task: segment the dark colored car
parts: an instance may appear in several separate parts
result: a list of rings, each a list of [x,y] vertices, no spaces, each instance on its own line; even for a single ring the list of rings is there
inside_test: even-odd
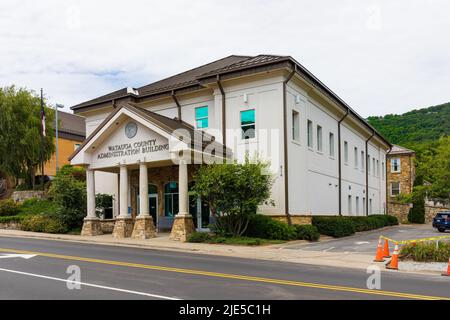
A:
[[[438,229],[439,232],[445,232],[445,230],[450,229],[450,212],[439,212],[441,213],[437,213],[437,214],[433,220],[433,227]]]

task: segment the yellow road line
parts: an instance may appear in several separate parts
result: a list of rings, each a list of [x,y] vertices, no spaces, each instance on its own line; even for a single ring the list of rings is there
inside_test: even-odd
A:
[[[150,265],[118,261],[106,260],[91,258],[56,254],[23,250],[0,248],[0,252],[9,252],[25,254],[32,254],[52,258],[95,263],[109,265],[129,267],[178,273],[189,274],[221,278],[243,280],[265,283],[269,283],[293,286],[304,287],[347,292],[360,293],[372,295],[378,295],[402,298],[425,300],[450,300],[450,298],[446,297],[431,296],[379,290],[374,290],[352,287],[303,282],[297,281],[277,279],[251,276],[213,272],[198,270]]]

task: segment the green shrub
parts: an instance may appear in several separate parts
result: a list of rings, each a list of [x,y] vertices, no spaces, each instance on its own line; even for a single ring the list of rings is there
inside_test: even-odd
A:
[[[320,237],[320,234],[316,226],[310,225],[294,225],[294,226],[296,233],[296,239],[303,240],[314,241],[318,241]]]
[[[78,174],[85,171],[84,170],[68,166],[63,166],[64,170],[60,170],[52,183],[49,193],[53,199],[53,201],[59,206],[55,213],[59,216],[59,220],[70,230],[73,229],[82,228],[83,220],[86,215],[86,183],[80,178],[74,175],[74,171]]]
[[[29,199],[28,199],[23,202],[20,208],[20,214],[29,215],[47,213],[51,214],[56,212],[58,208],[58,205],[54,202],[47,199],[33,198]]]
[[[294,226],[290,226],[283,222],[277,221],[270,217],[265,215],[258,214],[251,216],[247,229],[244,235],[248,237],[268,239],[277,240],[289,240],[296,239],[296,230]]]
[[[450,242],[442,241],[437,242],[421,242],[414,244],[408,244],[401,247],[400,254],[400,259],[405,260],[411,259],[415,261],[424,262],[447,262],[450,257]]]
[[[52,233],[67,233],[68,230],[66,225],[61,221],[57,215],[47,215],[40,214],[36,215],[28,216],[22,220],[21,225],[22,230],[27,231],[39,232]]]
[[[312,225],[317,227],[320,234],[323,234],[337,238],[342,237],[353,235],[355,232],[355,226],[353,222],[345,217],[335,217],[313,216],[312,221]]]
[[[187,242],[194,243],[201,243],[205,242],[211,238],[211,237],[208,233],[204,232],[195,232],[191,234],[190,234],[187,239]]]
[[[11,199],[8,199],[4,200],[0,200],[0,216],[13,216],[18,214],[20,209],[20,206]]]
[[[13,216],[0,216],[0,223],[20,222],[25,218],[25,216],[19,215],[15,215]]]

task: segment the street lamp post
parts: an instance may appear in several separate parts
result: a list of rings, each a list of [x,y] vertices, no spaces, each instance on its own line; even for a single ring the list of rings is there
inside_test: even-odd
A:
[[[58,172],[59,168],[59,156],[58,151],[59,153],[58,142],[59,144],[58,135],[58,108],[64,108],[64,105],[60,104],[55,104],[55,137],[56,141],[55,146],[55,150],[56,168],[56,172]]]

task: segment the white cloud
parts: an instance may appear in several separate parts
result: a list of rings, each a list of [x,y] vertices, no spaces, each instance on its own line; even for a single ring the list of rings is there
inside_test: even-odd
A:
[[[37,90],[42,86],[51,102],[59,102],[69,106],[126,86],[139,86],[231,54],[251,54],[268,53],[292,55],[364,116],[375,114],[400,113],[415,107],[421,107],[449,101],[448,86],[450,82],[450,43],[447,38],[450,30],[450,21],[447,17],[450,5],[446,0],[425,1],[421,0],[399,1],[296,1],[292,0],[266,1],[210,1],[206,0],[184,1],[20,1],[3,0],[0,4],[0,86],[14,84]]]

